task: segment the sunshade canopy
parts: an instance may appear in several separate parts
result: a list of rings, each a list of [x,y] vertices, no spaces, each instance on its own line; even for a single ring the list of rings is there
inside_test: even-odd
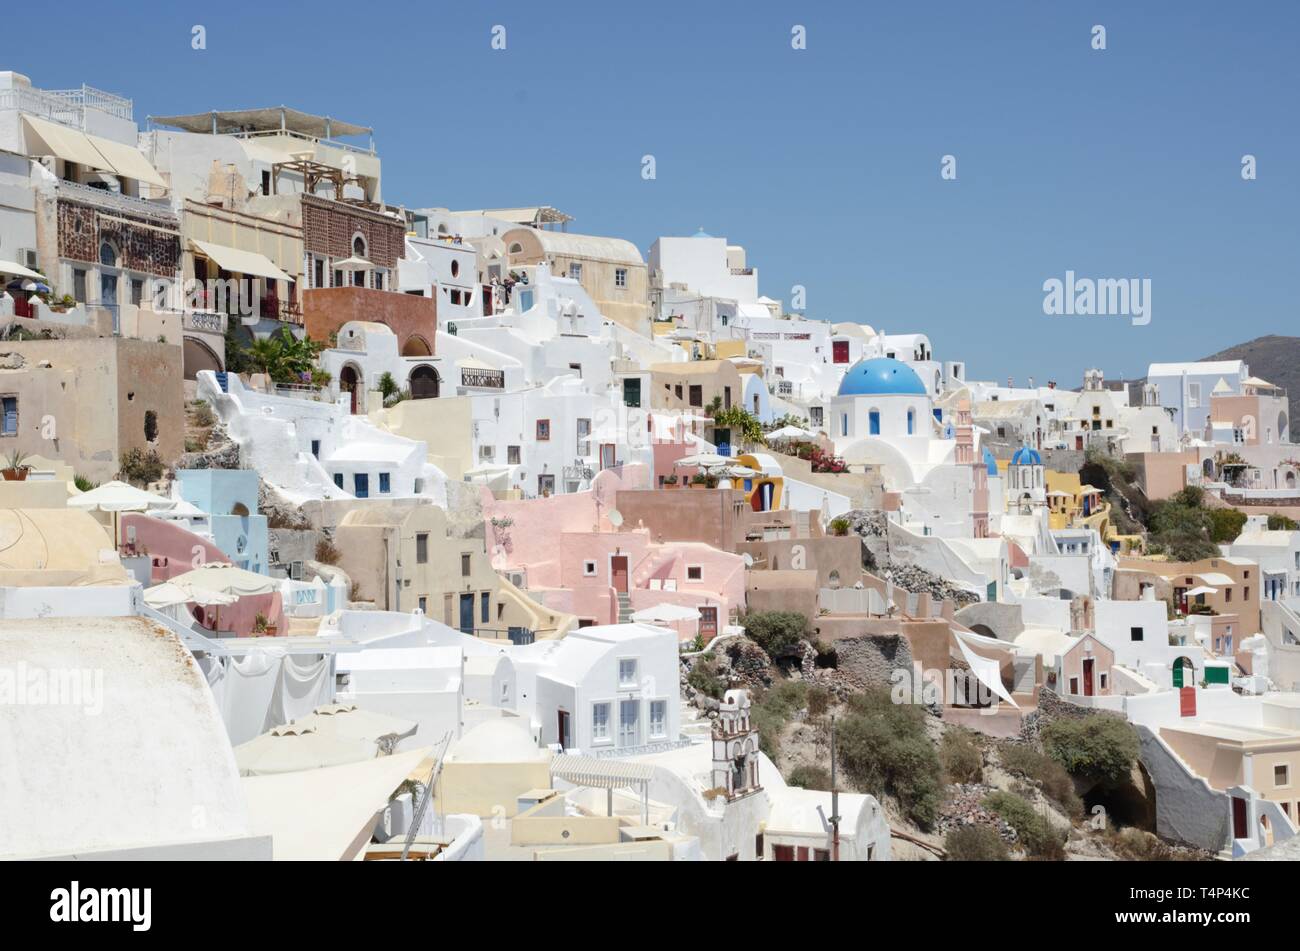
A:
[[[23,119],[48,152],[61,159],[108,173],[131,178],[165,189],[166,183],[143,155],[132,146],[82,132],[53,122],[24,114]]]
[[[204,606],[220,606],[232,604],[239,600],[236,596],[203,589],[199,589],[169,581],[144,590],[144,600],[147,605],[158,610],[192,603]]]
[[[276,591],[279,587],[275,579],[227,564],[209,563],[170,579],[173,583],[193,589],[201,589],[235,595],[240,597],[267,594]]]
[[[146,492],[126,483],[114,480],[106,483],[70,499],[69,506],[90,511],[115,512],[146,511],[150,509],[164,509],[172,507],[175,503],[172,499]]]
[[[669,603],[662,603],[634,612],[631,616],[632,620],[638,622],[672,622],[690,620],[698,620],[701,616],[700,612],[695,608]]]
[[[191,239],[191,245],[202,254],[215,262],[221,268],[230,272],[256,276],[289,282],[294,280],[262,254],[207,242]]]
[[[0,260],[0,275],[9,275],[43,282],[46,279],[40,274],[15,262],[4,260]]]

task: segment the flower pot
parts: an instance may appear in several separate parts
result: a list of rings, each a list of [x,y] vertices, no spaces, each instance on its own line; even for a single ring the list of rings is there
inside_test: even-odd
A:
[[[28,470],[25,466],[21,468],[6,468],[0,471],[5,481],[25,481],[28,474]]]

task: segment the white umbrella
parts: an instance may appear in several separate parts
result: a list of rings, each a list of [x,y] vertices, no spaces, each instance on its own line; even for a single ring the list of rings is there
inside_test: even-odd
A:
[[[788,425],[767,433],[766,438],[770,440],[776,439],[777,440],[791,438],[812,438],[815,434],[795,426]]]
[[[1206,586],[1197,586],[1184,593],[1188,597],[1193,597],[1201,595],[1212,594],[1218,593],[1218,589]]]
[[[11,275],[18,278],[26,278],[41,282],[45,282],[45,278],[37,272],[15,262],[4,260],[0,260],[0,274]]]
[[[734,460],[714,453],[697,453],[677,460],[673,465],[686,466],[693,466],[703,469],[716,468],[733,464]]]
[[[144,600],[149,606],[158,610],[194,603],[203,606],[217,606],[233,604],[238,600],[237,596],[168,581],[149,588],[144,592]]]
[[[267,594],[279,590],[279,584],[275,579],[239,568],[231,564],[209,563],[172,578],[172,583],[193,590],[202,590],[240,597]]]
[[[727,468],[724,473],[726,476],[734,478],[752,478],[760,474],[758,471],[743,465],[735,465]]]
[[[111,481],[70,499],[67,505],[89,511],[114,512],[127,512],[169,508],[175,505],[175,500],[147,492],[120,481]]]
[[[700,620],[701,614],[697,609],[689,607],[665,602],[634,612],[631,616],[632,620],[638,622],[673,622],[689,620]]]

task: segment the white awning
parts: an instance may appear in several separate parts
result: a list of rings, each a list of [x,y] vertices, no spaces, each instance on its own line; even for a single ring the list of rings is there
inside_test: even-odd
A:
[[[50,153],[58,158],[102,171],[116,174],[116,170],[108,160],[99,151],[84,133],[34,116],[24,115],[24,120]]]
[[[551,777],[559,778],[578,786],[613,789],[622,788],[638,783],[648,783],[654,776],[654,767],[648,764],[619,759],[611,759],[570,755],[558,755],[551,761]]]
[[[0,275],[6,275],[44,282],[46,279],[40,274],[15,262],[4,260],[0,260]]]
[[[50,152],[59,158],[109,173],[130,178],[166,189],[167,184],[139,150],[129,145],[81,132],[34,116],[24,115],[24,119]]]
[[[88,136],[94,146],[107,160],[118,174],[165,189],[168,185],[139,150],[127,145],[98,137]]]
[[[190,244],[202,254],[212,260],[221,268],[230,272],[292,282],[292,278],[273,264],[269,259],[260,253],[233,248],[227,246],[191,239]]]

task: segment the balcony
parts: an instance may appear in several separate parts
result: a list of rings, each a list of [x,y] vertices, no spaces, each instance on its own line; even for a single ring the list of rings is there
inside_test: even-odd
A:
[[[164,200],[156,201],[142,199],[106,189],[93,187],[66,180],[59,180],[56,186],[58,197],[112,211],[155,219],[179,230],[179,221],[169,202]]]
[[[92,87],[84,85],[78,89],[58,90],[43,90],[32,87],[20,87],[0,91],[0,110],[17,110],[45,118],[87,132],[85,116],[87,108],[127,121],[133,121],[133,101]]]

